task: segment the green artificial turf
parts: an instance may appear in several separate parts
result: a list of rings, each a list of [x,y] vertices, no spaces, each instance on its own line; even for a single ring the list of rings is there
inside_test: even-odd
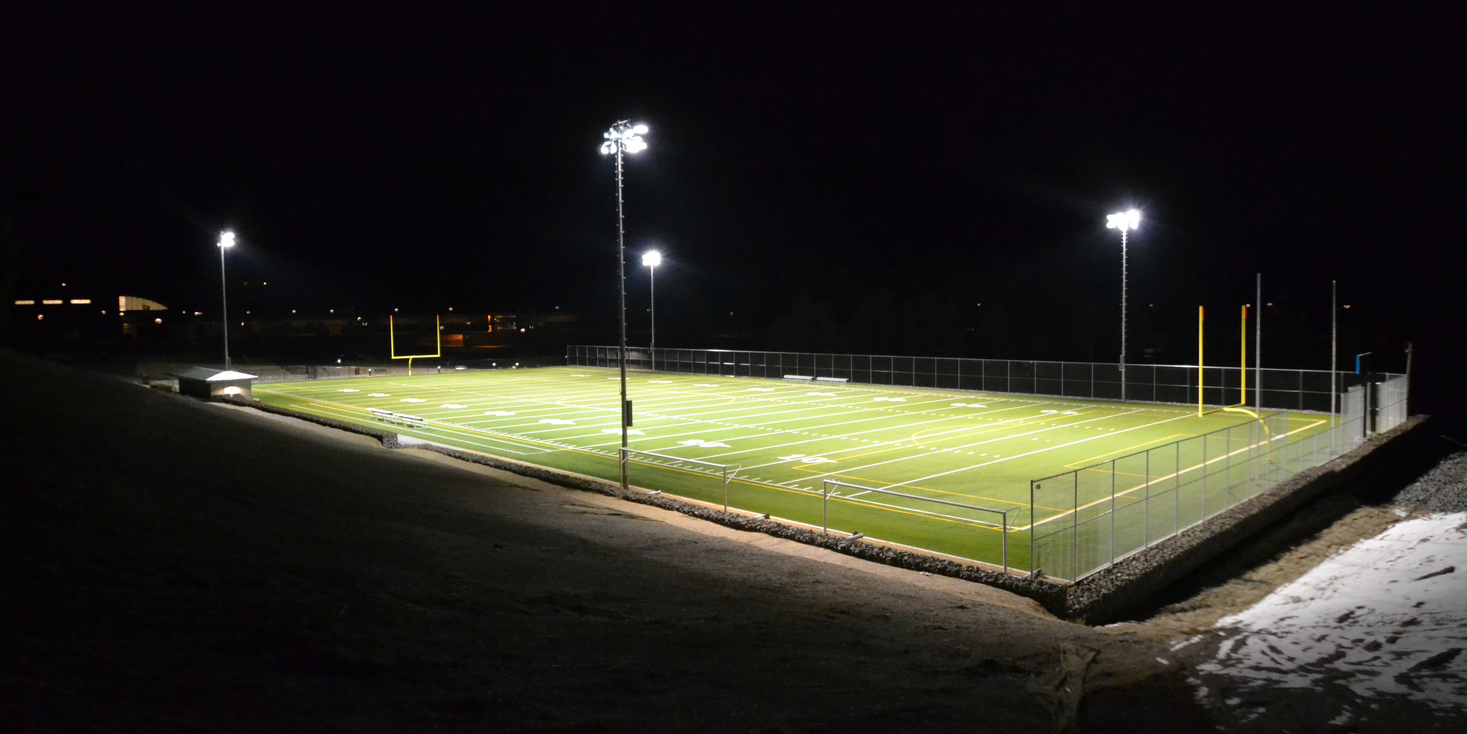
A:
[[[966,558],[1001,564],[1006,535],[1008,565],[1028,569],[1031,529],[1059,574],[1072,575],[1088,569],[1087,553],[1059,550],[1105,543],[1105,553],[1164,535],[1302,468],[1310,457],[1288,458],[1281,448],[1328,429],[1329,416],[1297,412],[1255,420],[1250,414],[1217,411],[1199,417],[1193,407],[847,384],[637,372],[628,374],[628,393],[636,408],[630,447],[676,459],[638,455],[629,470],[632,485],[722,504],[724,487],[718,468],[677,459],[729,466],[728,501],[732,507]],[[369,408],[427,419],[426,428],[389,424],[395,432],[443,444],[615,481],[620,440],[617,371],[584,366],[258,384],[253,395],[266,404],[381,428]],[[822,495],[826,478],[854,486],[831,485],[828,502]],[[1001,514],[976,509],[1007,511],[1007,535]],[[1116,522],[1124,537],[1114,542]]]

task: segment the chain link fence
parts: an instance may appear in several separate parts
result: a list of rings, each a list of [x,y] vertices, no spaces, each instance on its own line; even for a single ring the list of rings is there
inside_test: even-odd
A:
[[[1117,364],[1097,363],[722,350],[628,348],[627,369],[721,376],[780,378],[786,375],[841,378],[855,383],[1056,396],[1088,399],[1121,400],[1122,369]],[[1272,410],[1331,412],[1331,374],[1328,370],[1248,369],[1248,401],[1241,401],[1243,375],[1238,367],[1205,367],[1202,371],[1202,404],[1229,405],[1241,402]],[[1127,401],[1198,404],[1198,366],[1133,364],[1125,366],[1125,397]],[[567,346],[567,363],[576,366],[618,368],[617,346]],[[1340,374],[1347,382],[1358,377],[1351,374]]]
[[[1337,420],[1327,415],[1295,416],[1284,410],[1232,427],[1031,482],[1031,564],[1054,577],[1077,580],[1135,552],[1179,533],[1304,471],[1343,454],[1359,445],[1366,434],[1364,412]],[[1290,429],[1290,417],[1304,417],[1304,425]]]

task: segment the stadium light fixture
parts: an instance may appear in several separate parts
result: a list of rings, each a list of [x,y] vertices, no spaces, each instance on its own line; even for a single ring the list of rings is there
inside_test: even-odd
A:
[[[649,268],[650,287],[651,338],[650,343],[650,349],[652,353],[653,367],[655,371],[655,269],[661,262],[661,257],[659,251],[651,250],[643,254],[642,263]]]
[[[623,205],[623,154],[633,154],[646,149],[647,145],[641,136],[648,132],[648,127],[643,124],[632,125],[625,120],[616,122],[603,136],[604,141],[600,148],[602,155],[615,155],[618,210],[618,255],[619,277],[620,333],[619,360],[620,378],[621,448],[627,449],[630,412],[627,397],[626,367],[627,353],[626,322],[624,220]],[[620,482],[623,491],[628,489],[627,471],[623,456],[619,454]]]
[[[1139,227],[1140,217],[1140,212],[1134,208],[1127,211],[1108,215],[1106,225],[1108,229],[1119,229],[1122,236],[1122,286],[1120,371],[1121,395],[1122,402],[1126,399],[1126,379],[1125,375],[1126,359],[1127,291],[1127,232]]]
[[[221,263],[221,296],[223,316],[223,325],[224,361],[225,370],[231,369],[231,363],[228,342],[227,289],[227,281],[225,275],[225,250],[236,245],[234,232],[224,230],[221,234],[217,245],[220,251]]]

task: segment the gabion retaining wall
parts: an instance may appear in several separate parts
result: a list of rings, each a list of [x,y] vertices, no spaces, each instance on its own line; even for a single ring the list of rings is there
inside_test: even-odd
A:
[[[1095,574],[1066,587],[1063,617],[1094,624],[1112,621],[1128,609],[1148,600],[1151,596],[1206,563],[1226,553],[1299,508],[1328,493],[1344,489],[1389,459],[1428,418],[1418,415],[1386,433],[1372,436],[1349,453],[1306,471],[1187,530],[1165,542],[1140,551]]]

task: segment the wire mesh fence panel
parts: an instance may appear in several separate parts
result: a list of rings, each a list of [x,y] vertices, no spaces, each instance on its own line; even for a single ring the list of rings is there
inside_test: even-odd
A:
[[[1150,476],[1147,453],[1143,452],[1119,458],[1113,462],[1115,486],[1115,496],[1113,501],[1114,527],[1113,555],[1118,558],[1145,546],[1149,532],[1149,520],[1147,494],[1150,484]]]
[[[1396,427],[1407,420],[1407,380],[1405,376],[1397,375],[1386,379],[1377,386],[1377,404],[1375,432],[1383,433]]]
[[[1065,578],[1074,578],[1075,568],[1074,562],[1075,540],[1074,532],[1078,473],[1069,472],[1058,476],[1031,482],[1031,533],[1033,540],[1032,568],[1043,569],[1050,575]]]

